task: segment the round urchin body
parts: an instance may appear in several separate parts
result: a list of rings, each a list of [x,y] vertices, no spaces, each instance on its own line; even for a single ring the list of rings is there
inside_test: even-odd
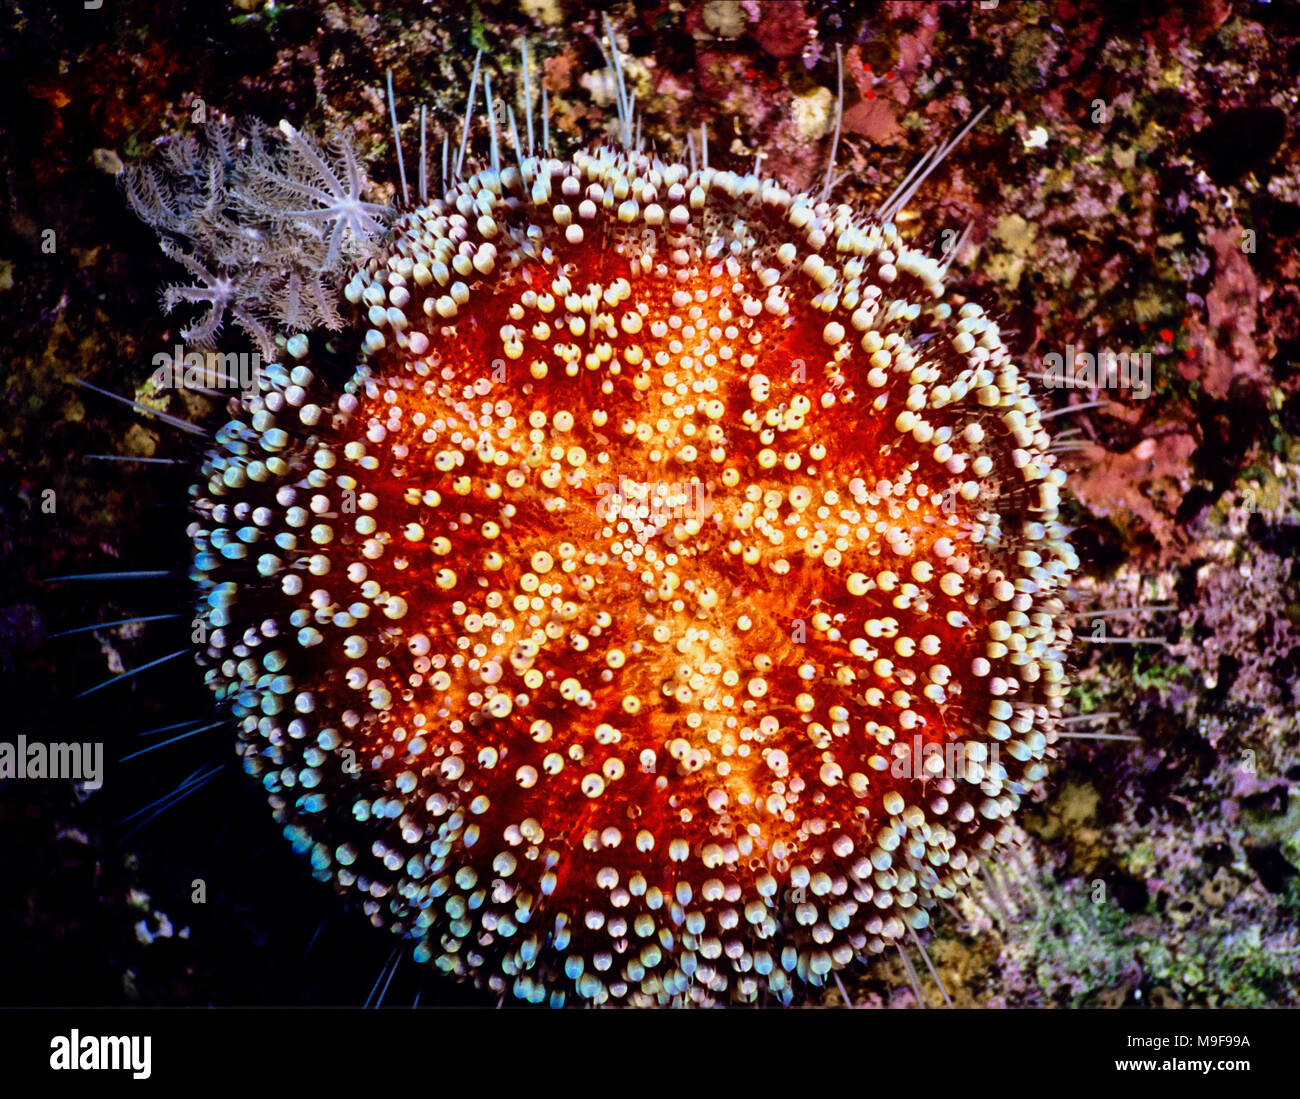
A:
[[[976,860],[1004,841],[1021,796],[1040,779],[1062,693],[1062,649],[1070,637],[1058,593],[1077,563],[1056,516],[1060,482],[1037,404],[980,307],[946,301],[940,264],[904,244],[892,226],[756,176],[661,162],[624,145],[482,171],[398,220],[385,247],[346,286],[364,332],[362,363],[343,394],[329,391],[299,336],[217,436],[195,490],[194,569],[210,634],[203,657],[210,686],[235,715],[245,768],[261,780],[286,835],[326,879],[440,970],[535,1003],[791,1002],[841,969],[926,926],[932,906],[964,889]]]

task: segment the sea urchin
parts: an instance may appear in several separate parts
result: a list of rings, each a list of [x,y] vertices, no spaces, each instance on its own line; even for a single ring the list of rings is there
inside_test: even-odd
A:
[[[202,463],[192,528],[208,684],[235,716],[244,768],[263,783],[276,818],[315,871],[440,970],[533,1003],[791,1002],[844,967],[925,927],[934,904],[963,890],[979,858],[1006,840],[1020,797],[1041,778],[1063,690],[1062,651],[1069,638],[1058,593],[1077,563],[1057,516],[1061,481],[1037,404],[987,314],[944,293],[944,265],[902,242],[887,212],[871,217],[759,176],[665,161],[641,150],[622,96],[623,140],[561,159],[533,146],[530,96],[527,140],[504,165],[493,127],[491,164],[405,212],[344,291],[364,334],[361,363],[341,394],[326,384],[303,334],[284,339],[256,394],[237,401]]]

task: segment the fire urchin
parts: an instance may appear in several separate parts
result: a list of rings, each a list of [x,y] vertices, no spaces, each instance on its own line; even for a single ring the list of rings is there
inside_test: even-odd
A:
[[[887,211],[873,216],[749,175],[643,153],[621,93],[622,141],[559,159],[528,139],[487,166],[406,212],[344,292],[364,333],[362,361],[342,394],[325,384],[303,334],[286,338],[257,395],[237,402],[202,463],[192,528],[209,686],[234,715],[245,770],[259,778],[288,839],[333,886],[441,971],[528,1001],[652,1004],[792,1001],[848,965],[926,927],[931,907],[967,886],[977,860],[1007,840],[1020,797],[1041,778],[1063,692],[1063,650],[1070,637],[1059,592],[1077,564],[1058,519],[1059,470],[1031,390],[980,306],[946,301],[943,264],[902,242]]]

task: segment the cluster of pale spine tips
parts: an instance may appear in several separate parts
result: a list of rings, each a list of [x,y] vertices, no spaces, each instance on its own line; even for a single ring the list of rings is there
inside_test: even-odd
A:
[[[320,878],[359,898],[373,921],[417,941],[416,958],[526,1000],[644,1003],[791,1000],[800,989],[928,924],[928,908],[966,885],[972,860],[1007,838],[1019,795],[1039,778],[1063,688],[1060,587],[1077,564],[1057,517],[1059,484],[1035,402],[981,309],[943,303],[942,268],[883,226],[750,175],[672,165],[610,149],[479,173],[397,223],[389,250],[355,275],[344,293],[365,314],[364,363],[342,397],[332,397],[309,369],[302,336],[218,435],[196,490],[195,570],[210,627],[207,679],[238,719],[246,770],[261,777],[279,821]],[[620,498],[576,524],[572,502],[648,467],[717,489],[712,511],[647,524],[644,498]],[[960,734],[977,741],[968,772],[888,787],[892,744],[957,712]],[[782,645],[790,623],[763,622],[763,607],[730,605],[718,559],[797,592],[816,576],[806,646]],[[836,449],[817,424],[874,425],[878,448],[852,477],[824,460]],[[794,329],[814,332],[820,356],[794,384],[764,341]],[[487,361],[460,362],[448,351],[491,315]],[[524,545],[525,514],[553,516],[553,528]],[[599,397],[565,407],[566,385]],[[980,766],[996,742],[1006,761]]]

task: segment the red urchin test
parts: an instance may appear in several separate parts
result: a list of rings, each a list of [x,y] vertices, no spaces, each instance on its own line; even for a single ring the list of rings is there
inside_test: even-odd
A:
[[[405,212],[343,291],[363,346],[356,372],[340,393],[313,367],[310,340],[294,335],[216,435],[194,490],[193,571],[209,636],[200,657],[215,697],[233,713],[244,768],[264,785],[274,816],[313,871],[441,972],[528,1002],[652,1005],[798,1002],[842,970],[926,928],[935,905],[964,891],[981,858],[1007,841],[1019,802],[1042,777],[1063,695],[1068,626],[1060,595],[1077,563],[1057,514],[1062,481],[1039,408],[989,315],[944,291],[945,264],[904,243],[887,210],[871,215],[765,178],[643,153],[623,111],[624,139],[564,158],[534,151],[530,140],[476,172]]]

